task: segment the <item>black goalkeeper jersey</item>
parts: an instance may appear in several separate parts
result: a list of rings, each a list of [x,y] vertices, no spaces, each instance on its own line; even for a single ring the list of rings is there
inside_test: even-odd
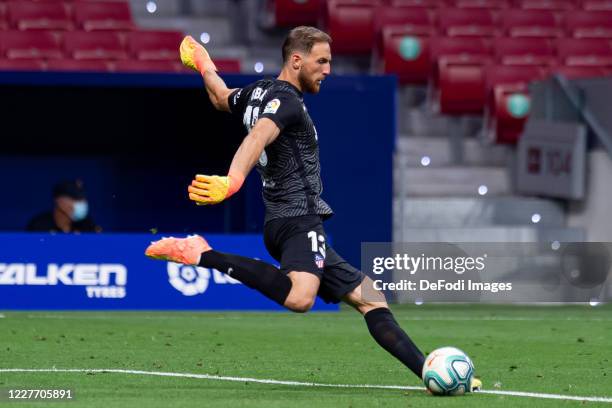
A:
[[[263,187],[263,198],[266,209],[265,222],[279,218],[307,215],[321,215],[324,219],[334,214],[329,205],[320,198],[322,190],[317,132],[304,104],[302,92],[288,82],[274,79],[263,79],[233,92],[229,97],[229,106],[233,115],[240,119],[249,132],[259,118],[269,118],[279,127],[280,133],[276,140],[265,148],[260,157],[256,167],[262,179]]]

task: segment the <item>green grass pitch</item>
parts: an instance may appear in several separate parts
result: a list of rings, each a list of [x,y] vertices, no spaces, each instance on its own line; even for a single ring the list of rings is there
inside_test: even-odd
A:
[[[341,384],[421,385],[418,379],[377,345],[368,333],[362,318],[353,310],[343,309],[340,313],[298,314],[283,313],[89,312],[3,312],[0,319],[0,368],[81,368],[122,369]],[[425,353],[444,345],[458,346],[472,357],[486,390],[519,391],[580,396],[612,397],[612,307],[606,306],[527,307],[523,306],[412,305],[392,307],[399,322]],[[554,400],[503,395],[473,394],[461,397],[434,397],[417,390],[369,389],[301,386],[114,373],[0,372],[0,389],[21,388],[35,389],[72,388],[76,400],[69,402],[0,402],[0,406],[103,407],[376,407],[518,407],[612,406],[612,403]]]

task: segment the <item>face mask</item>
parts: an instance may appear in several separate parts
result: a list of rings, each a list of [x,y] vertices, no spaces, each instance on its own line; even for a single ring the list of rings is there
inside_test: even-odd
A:
[[[88,211],[88,202],[86,201],[78,201],[74,203],[74,204],[72,216],[72,220],[76,222],[81,221],[87,217]]]

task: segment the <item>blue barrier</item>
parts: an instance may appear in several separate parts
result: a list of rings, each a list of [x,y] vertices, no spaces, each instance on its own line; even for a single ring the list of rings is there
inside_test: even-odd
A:
[[[151,240],[160,239],[157,235],[133,234],[94,234],[68,235],[16,233],[0,235],[0,310],[254,310],[285,310],[262,295],[214,269],[198,268],[148,259],[142,253]],[[206,237],[215,249],[261,259],[271,263],[275,262],[267,253],[261,235],[211,235]],[[318,298],[313,310],[337,311],[338,305],[327,305]]]

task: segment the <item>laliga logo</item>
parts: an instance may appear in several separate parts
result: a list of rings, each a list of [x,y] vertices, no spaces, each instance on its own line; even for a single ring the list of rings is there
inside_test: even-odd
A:
[[[168,262],[167,268],[170,284],[176,289],[186,296],[192,296],[203,293],[205,292],[209,285],[210,273],[209,269],[199,267],[189,266],[171,262]]]

